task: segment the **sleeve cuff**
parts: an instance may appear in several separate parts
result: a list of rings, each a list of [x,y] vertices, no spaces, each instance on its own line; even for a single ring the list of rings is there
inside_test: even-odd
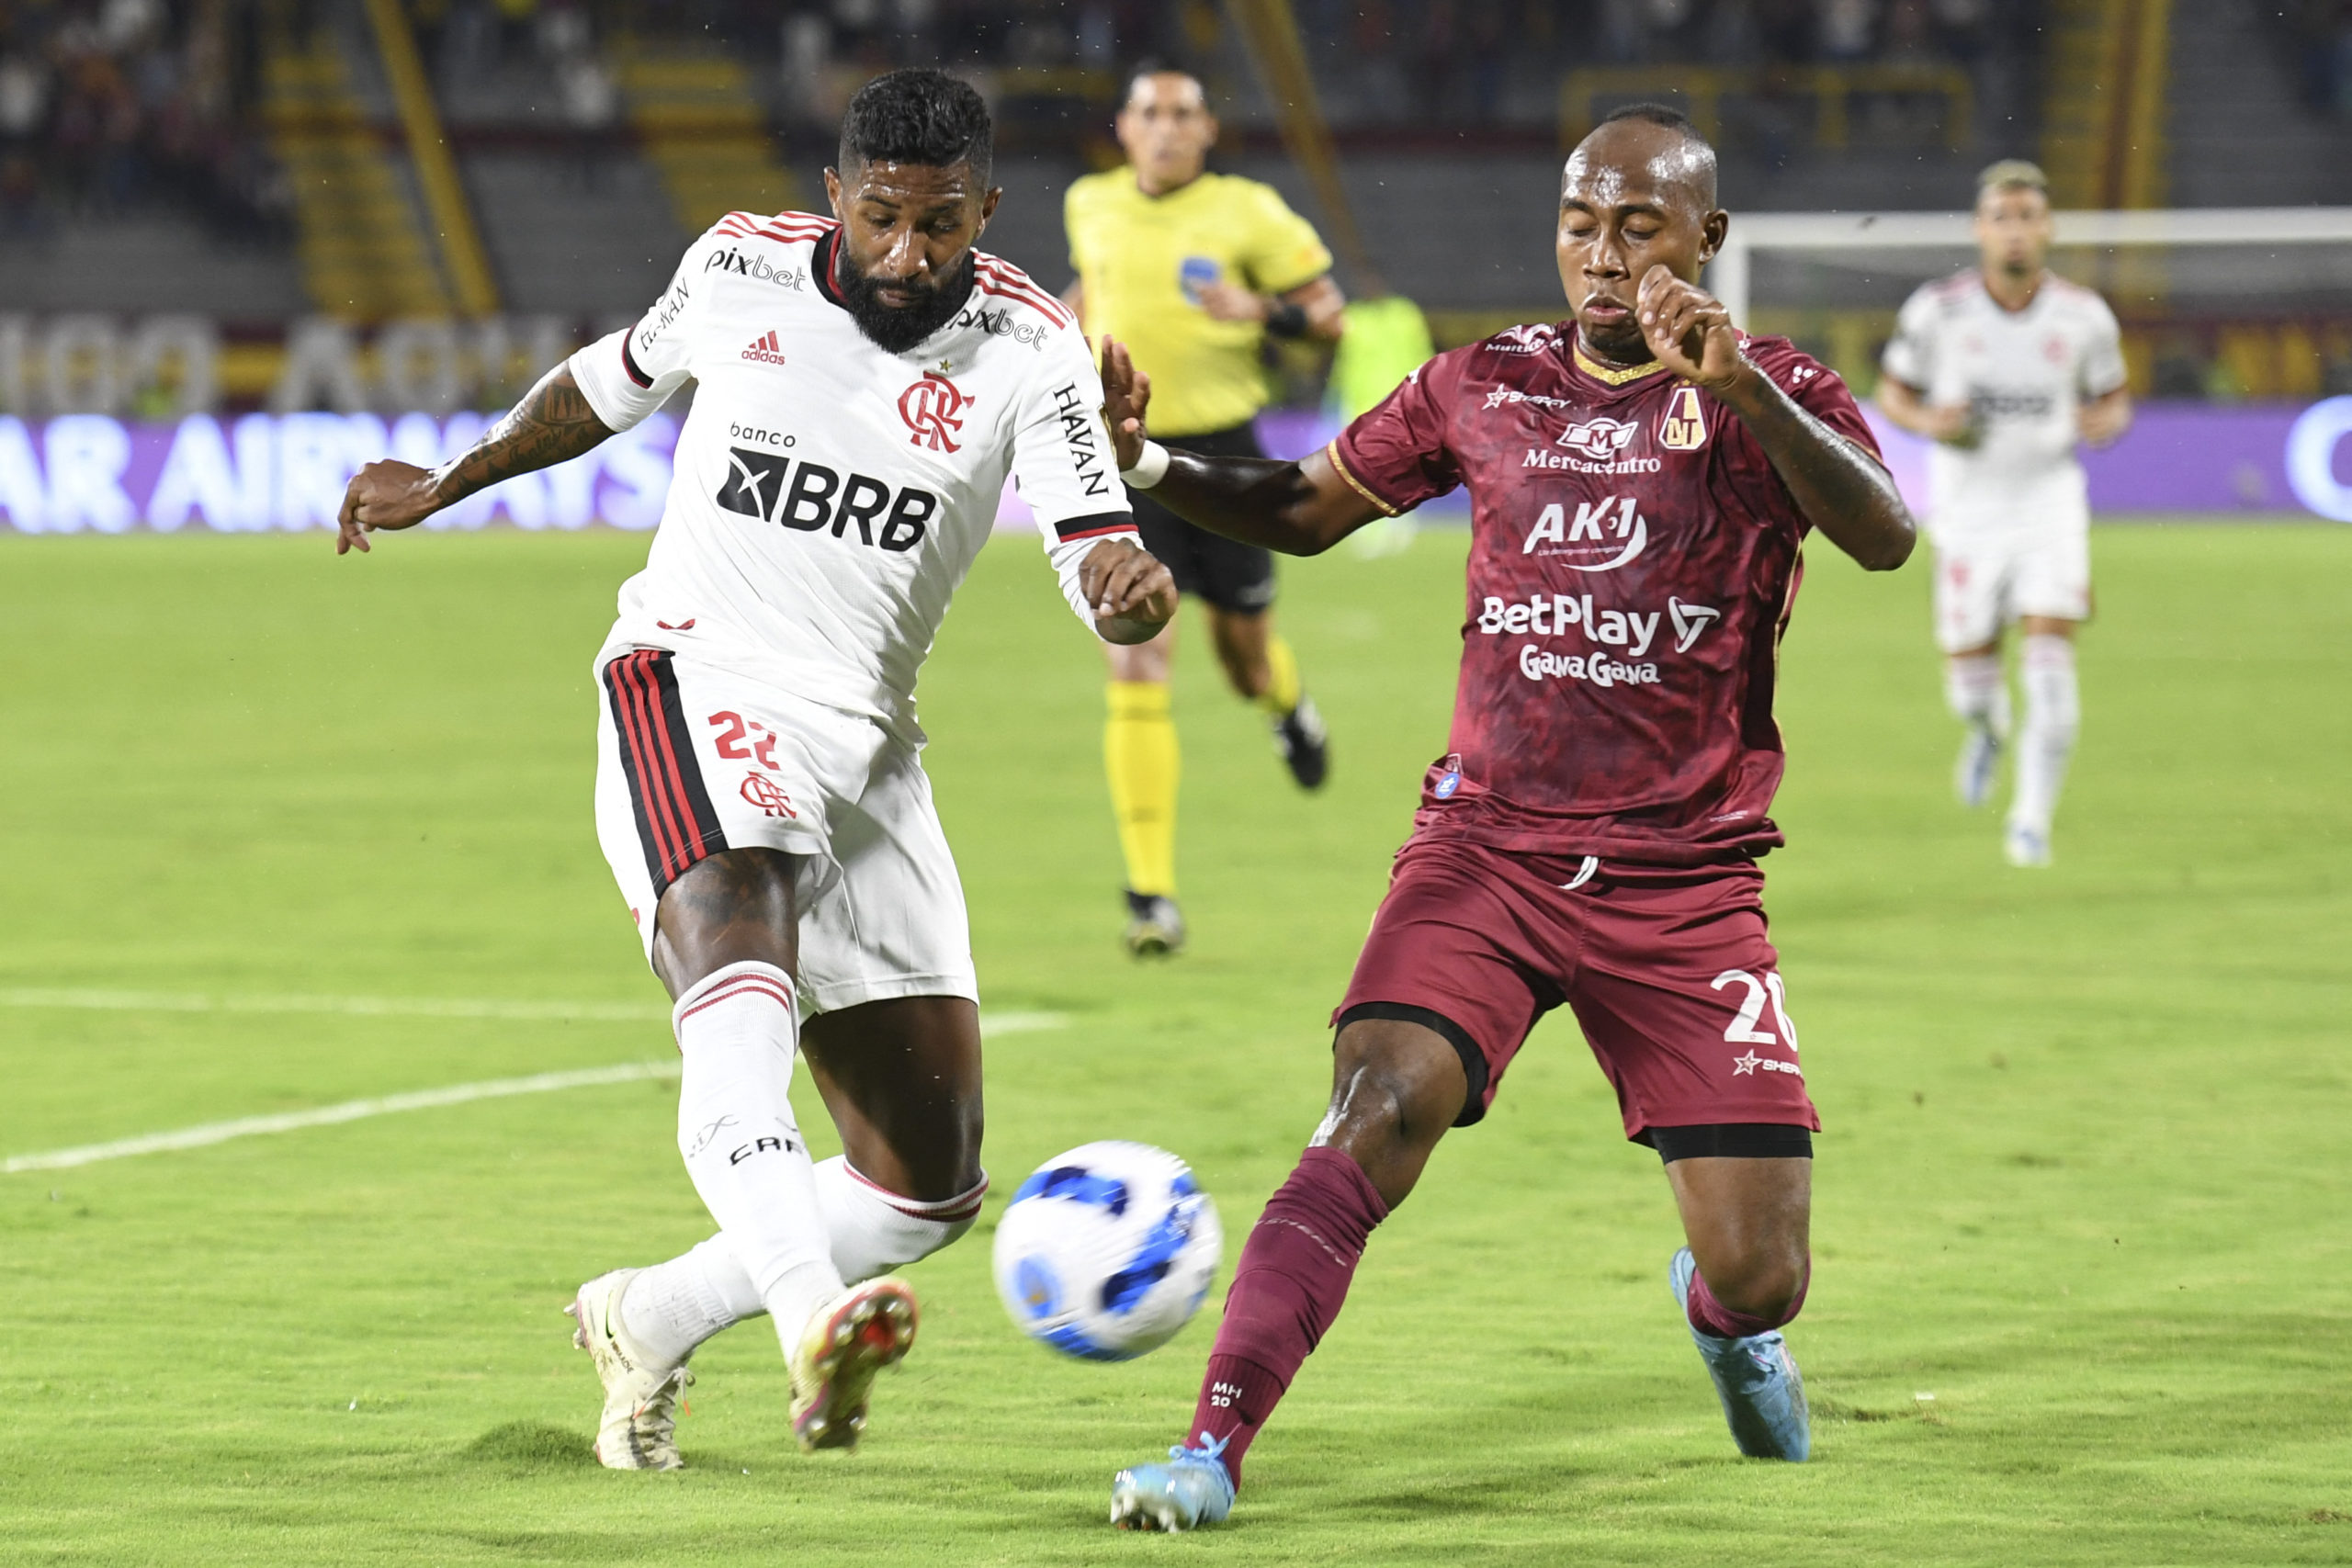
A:
[[[1340,440],[1335,438],[1325,447],[1325,454],[1341,478],[1354,490],[1387,516],[1397,516],[1405,509],[1383,498],[1351,470],[1340,452]]]

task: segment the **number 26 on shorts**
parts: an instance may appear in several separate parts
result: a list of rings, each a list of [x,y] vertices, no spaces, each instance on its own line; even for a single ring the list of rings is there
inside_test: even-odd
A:
[[[1735,1019],[1724,1032],[1724,1039],[1730,1043],[1761,1045],[1785,1044],[1792,1054],[1798,1052],[1798,1034],[1786,1010],[1783,983],[1777,972],[1768,971],[1760,976],[1736,969],[1721,972],[1711,984],[1717,992],[1735,986],[1745,988]],[[1758,1028],[1768,999],[1781,1032],[1777,1035],[1770,1029]]]

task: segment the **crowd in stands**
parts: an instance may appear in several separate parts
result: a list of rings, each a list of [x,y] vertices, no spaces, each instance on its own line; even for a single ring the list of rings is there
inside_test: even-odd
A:
[[[290,201],[282,174],[269,155],[256,113],[258,65],[257,20],[252,0],[0,0],[0,233],[22,234],[79,214],[113,212],[160,200],[186,208],[223,236],[267,241],[290,234]]]
[[[1351,104],[1380,100],[1386,117],[1444,122],[1494,118],[1514,103],[1548,118],[1559,73],[1581,65],[1676,63],[1775,66],[1920,60],[1968,64],[2002,49],[2031,51],[2048,0],[1293,0],[1317,75],[1332,88],[1334,118],[1345,122]],[[830,68],[938,62],[953,67],[1092,68],[1115,72],[1147,57],[1211,67],[1226,46],[1225,13],[1216,0],[596,0],[599,24],[661,35],[723,38],[750,49],[775,49],[779,26],[786,81],[809,81]],[[534,0],[500,0],[526,9]]]

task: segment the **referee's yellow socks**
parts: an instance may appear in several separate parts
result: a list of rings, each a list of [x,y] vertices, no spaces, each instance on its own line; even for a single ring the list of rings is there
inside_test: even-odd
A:
[[[1270,672],[1269,687],[1257,698],[1258,705],[1276,718],[1286,716],[1297,707],[1302,694],[1301,679],[1295,656],[1291,647],[1280,634],[1269,632],[1267,642],[1267,658]]]
[[[1113,681],[1108,682],[1104,752],[1107,777],[1131,891],[1172,897],[1175,893],[1174,853],[1176,807],[1181,769],[1179,744],[1170,708],[1170,687],[1162,682]]]

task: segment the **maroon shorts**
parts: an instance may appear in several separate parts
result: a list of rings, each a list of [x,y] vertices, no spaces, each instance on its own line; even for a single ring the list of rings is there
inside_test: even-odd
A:
[[[1414,840],[1404,847],[1334,1022],[1388,1016],[1425,1022],[1447,1037],[1461,1055],[1471,1090],[1457,1126],[1481,1120],[1503,1074],[1539,1017],[1566,1001],[1617,1093],[1627,1137],[1646,1142],[1649,1128],[1746,1122],[1820,1128],[1806,1091],[1760,897],[1764,875],[1754,864],[1670,869],[1518,854],[1456,840]]]

